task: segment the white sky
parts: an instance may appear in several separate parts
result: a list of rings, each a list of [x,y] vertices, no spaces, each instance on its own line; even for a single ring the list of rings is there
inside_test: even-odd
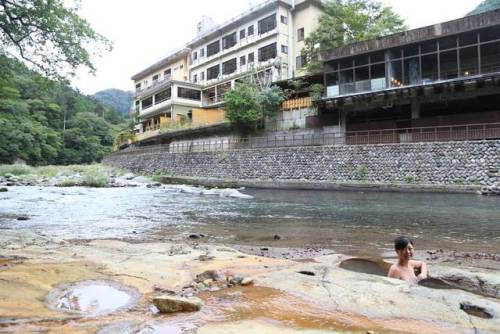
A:
[[[100,58],[93,58],[98,70],[94,77],[85,70],[80,71],[78,78],[73,79],[73,85],[85,94],[92,94],[103,89],[112,88],[127,90],[133,90],[131,76],[166,56],[171,50],[181,47],[195,37],[197,23],[202,15],[210,16],[219,24],[249,9],[251,3],[257,3],[261,1],[234,0],[81,0],[81,8],[80,15],[87,19],[96,31],[114,42],[114,50]],[[386,4],[391,5],[407,22],[411,29],[462,17],[476,7],[483,0],[381,0]]]

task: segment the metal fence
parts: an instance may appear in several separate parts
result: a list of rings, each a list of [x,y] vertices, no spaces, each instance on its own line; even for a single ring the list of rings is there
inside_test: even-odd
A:
[[[212,152],[245,149],[284,147],[318,146],[327,145],[353,145],[386,144],[423,142],[437,142],[500,139],[500,123],[490,123],[486,124],[476,124],[445,126],[390,129],[362,131],[353,131],[341,133],[301,134],[303,135],[291,134],[262,137],[234,138],[221,138],[206,140],[187,141],[162,145],[157,145],[142,147],[130,147],[114,154],[145,153],[176,153],[199,152]]]

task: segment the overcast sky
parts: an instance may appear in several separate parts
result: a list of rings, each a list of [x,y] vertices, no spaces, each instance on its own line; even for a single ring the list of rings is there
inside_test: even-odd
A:
[[[196,24],[203,14],[212,17],[216,23],[221,23],[249,9],[251,5],[262,1],[234,0],[135,0],[81,0],[81,16],[87,19],[95,30],[114,42],[114,50],[95,60],[97,71],[95,76],[87,74],[85,70],[80,71],[78,77],[73,80],[73,85],[87,95],[108,88],[117,88],[125,90],[132,90],[133,84],[129,77],[166,56],[170,51],[180,47],[195,37]],[[411,28],[415,28],[462,17],[483,1],[480,0],[382,0],[403,17]]]

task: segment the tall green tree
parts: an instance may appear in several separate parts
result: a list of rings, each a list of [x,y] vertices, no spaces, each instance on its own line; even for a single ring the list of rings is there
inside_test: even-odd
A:
[[[242,82],[236,84],[235,88],[229,91],[224,94],[224,107],[228,119],[233,126],[242,130],[251,130],[256,128],[263,121],[265,117],[271,117],[275,115],[284,99],[284,94],[280,87],[274,86],[262,88],[254,82]]]
[[[318,60],[318,52],[338,47],[354,42],[382,36],[402,31],[406,29],[403,19],[390,8],[377,1],[371,0],[328,0],[324,8],[324,12],[320,18],[318,28],[309,35],[305,40],[305,46],[302,52],[302,55],[306,62],[308,72],[315,72],[321,70],[321,65]]]
[[[111,42],[94,31],[87,21],[78,15],[78,7],[66,7],[63,0],[0,0],[0,51],[5,54],[10,54],[27,63],[34,69],[50,77],[60,79],[74,75],[76,69],[81,65],[88,68],[91,72],[95,72],[95,68],[91,60],[91,54],[99,53],[105,49],[111,49]]]
[[[500,0],[485,0],[480,4],[472,11],[467,15],[473,15],[482,13],[488,11],[498,9],[500,8]]]

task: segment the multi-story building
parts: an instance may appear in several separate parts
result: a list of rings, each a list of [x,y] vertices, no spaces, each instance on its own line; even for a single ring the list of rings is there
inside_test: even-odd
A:
[[[197,125],[202,125],[200,119],[207,123],[220,122],[223,118],[220,108],[224,92],[232,88],[237,80],[249,75],[254,75],[261,80],[269,82],[288,79],[304,74],[301,52],[306,36],[316,29],[322,10],[322,0],[268,0],[221,25],[215,26],[210,19],[204,18],[199,24],[197,37],[186,44],[185,48],[170,55],[132,77],[136,87],[135,110],[139,113],[140,123],[138,129],[141,133],[157,130],[163,125],[182,122],[187,119]]]

